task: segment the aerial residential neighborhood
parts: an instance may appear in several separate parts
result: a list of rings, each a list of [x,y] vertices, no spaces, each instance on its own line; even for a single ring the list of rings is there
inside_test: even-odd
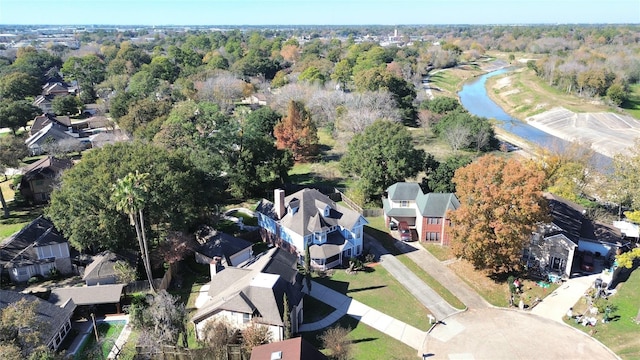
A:
[[[591,13],[559,0],[556,19],[525,2],[501,9],[464,2],[464,12],[438,0],[439,6],[414,3],[412,13],[381,3],[289,4],[242,1],[217,5],[187,0],[182,5],[153,1],[154,17],[140,0],[133,0],[114,17],[116,3],[93,3],[90,17],[85,4],[39,4],[39,13],[24,19],[27,1],[3,4],[0,19],[0,207],[0,359],[273,359],[640,359],[640,245],[640,21],[625,0],[613,0],[614,5],[584,4]]]

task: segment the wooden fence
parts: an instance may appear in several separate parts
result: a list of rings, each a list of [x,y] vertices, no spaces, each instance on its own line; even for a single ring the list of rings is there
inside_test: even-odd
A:
[[[158,278],[153,280],[155,286],[157,290],[166,290],[168,289],[175,274],[177,269],[177,264],[170,264],[169,267],[162,278]],[[125,286],[124,291],[129,294],[132,293],[146,291],[150,290],[149,282],[146,280],[138,280],[140,281],[131,282]]]

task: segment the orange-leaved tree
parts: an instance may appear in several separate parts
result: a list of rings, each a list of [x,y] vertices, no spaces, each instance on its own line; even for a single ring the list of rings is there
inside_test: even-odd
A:
[[[456,171],[453,181],[456,185],[456,194],[460,201],[460,207],[450,213],[453,252],[458,256],[471,262],[476,269],[485,270],[491,275],[500,275],[521,269],[521,258],[523,249],[530,240],[531,235],[538,224],[549,220],[548,207],[542,193],[544,173],[514,159],[506,159],[491,155],[487,155]]]
[[[301,102],[291,100],[288,105],[288,113],[274,128],[274,135],[277,140],[277,149],[290,149],[294,156],[294,161],[302,161],[309,157],[316,155],[318,151],[318,143],[317,130],[313,122],[309,113]]]

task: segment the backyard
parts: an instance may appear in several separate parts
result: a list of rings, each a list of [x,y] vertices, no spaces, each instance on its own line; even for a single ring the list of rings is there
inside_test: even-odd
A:
[[[77,352],[75,358],[77,360],[102,358],[106,358],[113,347],[115,341],[119,336],[125,325],[124,321],[105,322],[97,322],[97,330],[101,344],[96,344],[96,339],[93,332],[88,336],[84,343]]]

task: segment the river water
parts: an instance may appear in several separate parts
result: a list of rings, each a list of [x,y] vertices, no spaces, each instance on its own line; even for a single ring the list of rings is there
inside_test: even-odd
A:
[[[547,133],[509,115],[488,96],[485,84],[488,78],[509,72],[513,69],[503,68],[477,77],[463,85],[462,89],[458,94],[462,105],[472,114],[478,116],[497,120],[497,124],[506,131],[542,147],[556,151],[568,145],[569,142]],[[593,159],[594,165],[598,168],[603,168],[607,166],[611,163],[611,158],[600,154],[596,153]]]

